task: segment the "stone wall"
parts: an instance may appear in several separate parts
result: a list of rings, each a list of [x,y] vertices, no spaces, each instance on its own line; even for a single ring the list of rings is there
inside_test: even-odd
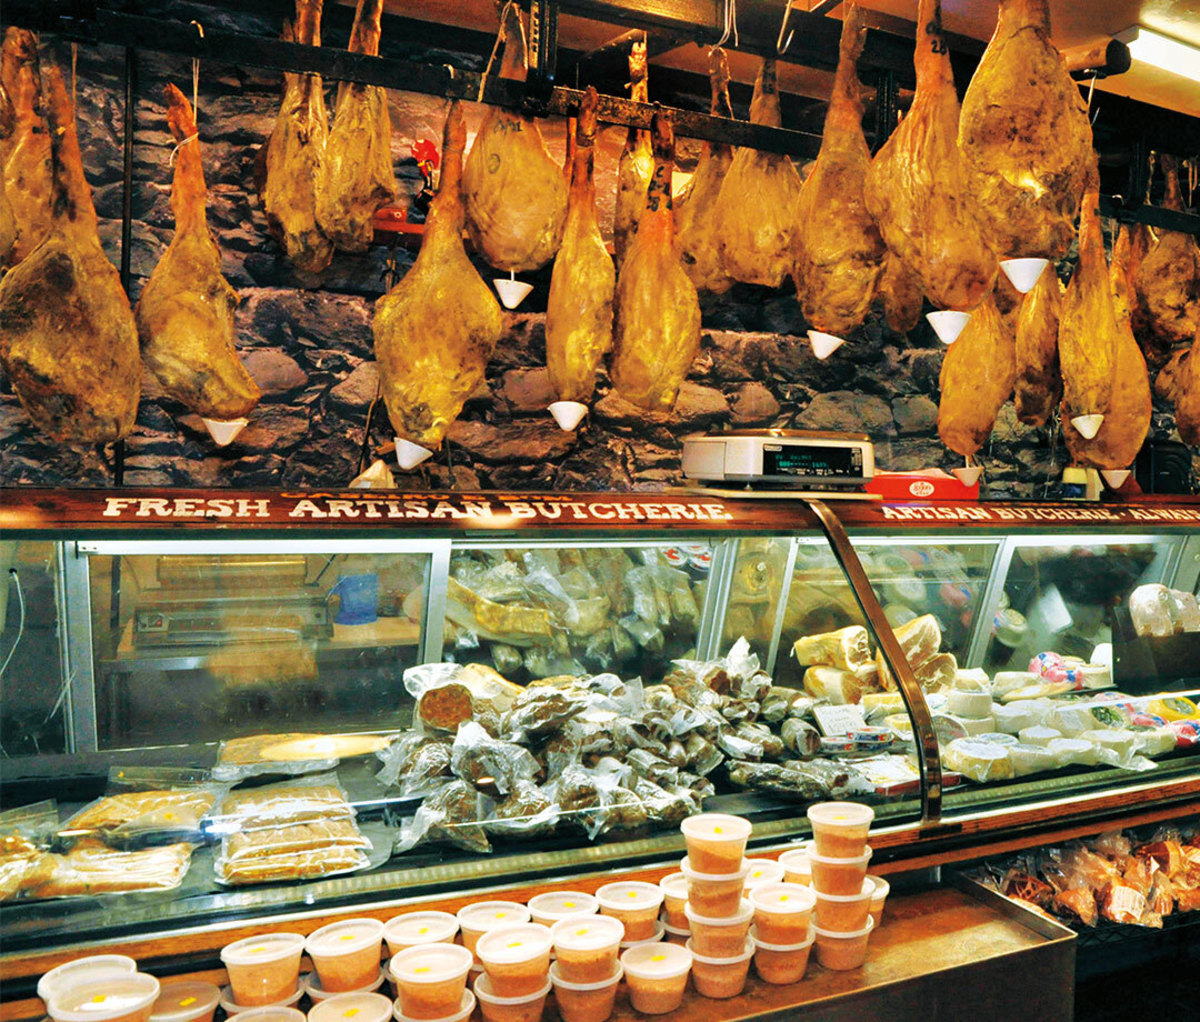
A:
[[[655,488],[679,483],[680,438],[690,432],[765,425],[867,431],[876,443],[880,467],[893,470],[959,464],[936,439],[938,376],[943,349],[924,322],[907,337],[892,332],[875,316],[826,363],[813,358],[794,294],[740,285],[721,297],[703,296],[704,344],[672,416],[648,415],[624,402],[602,377],[589,421],[576,435],[559,431],[544,409],[551,397],[544,365],[544,311],[550,275],[548,269],[529,277],[537,287],[518,312],[505,314],[506,331],[488,371],[487,385],[469,401],[442,454],[401,483],[417,487]],[[240,353],[264,394],[249,426],[229,448],[216,449],[201,424],[146,380],[135,432],[125,443],[125,484],[146,486],[287,487],[344,485],[354,475],[376,379],[370,327],[373,301],[382,293],[390,254],[400,275],[416,253],[379,246],[364,255],[338,255],[317,289],[301,287],[270,238],[252,182],[253,160],[274,119],[279,93],[278,77],[212,62],[200,68],[199,124],[210,191],[208,219],[222,249],[226,276],[243,295],[238,317]],[[189,92],[190,61],[144,53],[138,64],[130,298],[135,298],[173,233],[169,201],[171,143],[160,96],[168,78]],[[87,175],[93,187],[105,247],[115,264],[120,258],[122,98],[122,50],[80,47],[78,58],[78,119]],[[34,431],[6,380],[0,390],[0,481],[5,485],[100,486],[113,484],[113,451],[59,446]],[[1063,466],[1063,453],[1047,433],[1018,424],[1009,405],[982,455],[991,496],[1038,495]],[[444,104],[437,99],[392,91],[390,95],[395,159],[404,203],[420,188],[409,146],[416,137],[439,140]],[[609,226],[623,128],[603,131],[596,167],[603,225]],[[446,55],[384,37],[386,54],[479,68],[485,55]],[[552,120],[543,126],[552,154],[561,159],[564,125]],[[45,39],[45,55],[69,67],[70,51],[61,42]],[[273,36],[278,26],[239,15],[238,28]],[[376,412],[375,447],[389,439],[382,407]],[[685,142],[679,161],[684,171],[693,166],[699,147]],[[1169,414],[1156,413],[1154,435],[1166,438],[1172,429]],[[484,108],[467,105],[468,128],[478,127]],[[211,26],[224,18],[204,9]],[[345,44],[327,33],[326,45]]]

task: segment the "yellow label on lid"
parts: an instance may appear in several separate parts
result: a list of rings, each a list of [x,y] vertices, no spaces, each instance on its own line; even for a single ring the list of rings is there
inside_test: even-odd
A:
[[[576,907],[576,903],[572,901],[568,901],[563,903],[563,908],[572,908]]]
[[[632,890],[628,892],[628,897],[631,899],[635,899],[639,896],[639,892],[635,891],[636,890]]]
[[[654,962],[658,962],[666,960],[666,956],[660,954],[658,955],[651,956],[650,961]]]
[[[188,997],[183,999],[179,1003],[179,1007],[186,1007],[196,1002],[197,998],[195,997]]]
[[[575,931],[577,936],[586,936],[590,932],[588,928],[584,927]]]
[[[348,933],[346,934],[342,934],[338,939],[342,941],[351,941],[356,939],[356,935],[352,933]]]
[[[411,971],[415,974],[420,974],[427,973],[431,970],[429,966],[418,966]]]
[[[267,952],[268,948],[265,946],[257,946],[252,948],[248,949],[248,953],[254,954]]]
[[[502,919],[506,917],[507,914],[504,910],[499,912],[495,913],[494,918],[498,919]]]
[[[93,996],[91,1003],[98,1004],[104,1003],[107,999],[107,995],[99,994]]]
[[[510,949],[523,947],[524,943],[525,942],[518,940],[509,943],[505,946]]]
[[[724,832],[721,826],[715,826],[713,830],[714,835],[720,835]]]
[[[343,1018],[351,1018],[355,1016],[359,1013],[359,1008],[350,1008],[343,1012]]]
[[[422,935],[428,932],[429,927],[425,926],[421,926],[417,931],[417,935]]]
[[[788,901],[791,895],[785,894],[781,894],[778,899],[780,903],[784,903]]]
[[[164,815],[164,819],[167,821],[173,821],[177,819],[177,815],[171,812],[169,812]]]

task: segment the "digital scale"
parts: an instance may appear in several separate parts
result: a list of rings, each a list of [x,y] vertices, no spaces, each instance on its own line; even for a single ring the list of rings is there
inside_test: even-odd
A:
[[[875,473],[873,446],[866,434],[777,429],[733,431],[711,435],[693,435],[683,439],[682,470],[687,479],[713,484],[761,485],[827,491],[860,491]]]

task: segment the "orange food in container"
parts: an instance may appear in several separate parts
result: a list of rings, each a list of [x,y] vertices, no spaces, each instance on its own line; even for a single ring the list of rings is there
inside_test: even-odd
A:
[[[691,934],[690,930],[679,928],[664,924],[663,927],[663,939],[668,942],[679,945],[685,945],[690,938]]]
[[[469,949],[455,944],[436,943],[410,948],[400,952],[389,961],[388,972],[396,986],[401,1012],[408,1018],[430,1020],[442,1019],[456,1014],[459,1010],[473,956]]]
[[[743,899],[736,914],[723,918],[712,918],[699,915],[689,903],[686,912],[691,931],[691,948],[695,954],[718,958],[731,958],[742,953],[754,915],[754,909],[750,901]]]
[[[814,835],[814,851],[819,855],[834,858],[851,858],[861,855],[866,847],[870,826],[874,817],[874,810],[869,806],[852,802],[821,802],[808,807],[807,813]]]
[[[474,1011],[477,1001],[474,993],[467,988],[463,993],[458,1011],[453,1015],[439,1021],[441,1022],[467,1022]],[[401,1012],[398,1000],[393,1007],[393,1017],[396,1022],[419,1022],[408,1017]]]
[[[604,885],[597,890],[596,895],[602,914],[620,919],[625,926],[625,942],[631,942],[652,939],[658,931],[658,914],[664,899],[664,893],[657,885],[634,881],[622,881]]]
[[[612,1014],[623,969],[619,963],[610,977],[596,982],[586,983],[571,982],[562,978],[556,961],[550,968],[550,978],[554,987],[556,1004],[563,1022],[605,1022]]]
[[[640,940],[628,941],[621,941],[620,948],[622,951],[626,949],[644,944],[649,944],[658,942],[664,939],[666,929],[663,923],[660,921],[656,923],[656,929],[653,935],[647,938]]]
[[[870,909],[870,916],[878,927],[886,900],[890,890],[890,884],[882,877],[874,875],[869,875],[865,878],[873,882],[874,888]]]
[[[282,932],[241,939],[225,946],[221,952],[221,959],[228,971],[233,1000],[236,1004],[247,1007],[277,1004],[286,1000],[297,990],[301,957],[305,944],[305,937],[299,934]]]
[[[591,983],[603,981],[616,971],[620,945],[624,935],[624,925],[615,917],[599,915],[583,915],[561,920],[551,928],[551,935],[556,956],[557,972],[562,979],[574,983]]]
[[[694,936],[688,947],[693,952],[692,981],[698,993],[711,999],[726,999],[739,995],[744,988],[755,948],[754,942],[748,938],[744,940],[741,952],[734,957],[713,957],[701,955],[694,950]]]
[[[228,1015],[243,1014],[251,1010],[257,1010],[261,1007],[277,1007],[281,1008],[294,1007],[304,995],[310,975],[301,976],[301,981],[297,988],[290,996],[274,1005],[251,1008],[234,1002],[231,988],[227,986],[221,987],[219,1005]]]
[[[319,984],[319,978],[315,972],[302,976],[301,988],[304,995],[308,996],[314,1004],[340,994],[324,990]],[[354,992],[366,993],[378,991],[383,985],[385,978],[385,971],[381,968],[374,982],[367,985]]]
[[[57,988],[114,974],[130,974],[137,971],[137,965],[134,959],[128,956],[119,954],[104,954],[83,957],[60,965],[50,970],[39,979],[37,986],[37,996],[47,1004]]]
[[[799,884],[782,882],[760,886],[749,894],[754,911],[754,921],[760,938],[769,944],[790,945],[803,941],[807,935],[816,898],[812,888]]]
[[[511,926],[499,927],[484,934],[477,943],[476,952],[490,981],[490,989],[496,996],[504,998],[523,997],[541,990],[547,982],[552,942],[551,929],[535,922]]]
[[[529,901],[528,906],[534,922],[547,926],[551,926],[560,919],[582,914],[593,914],[599,912],[599,903],[595,896],[586,893],[573,891],[557,891],[544,893],[536,896]]]
[[[621,960],[632,1006],[635,1010],[644,1014],[661,1014],[673,1011],[681,1004],[693,958],[692,952],[685,947],[667,943],[651,943],[631,948],[622,953]]]
[[[856,932],[864,927],[870,917],[870,908],[873,898],[875,885],[871,879],[865,878],[858,893],[850,895],[831,895],[818,890],[815,895],[816,899],[816,925],[829,932],[842,933]]]
[[[362,918],[339,921],[317,929],[307,937],[305,948],[317,972],[321,989],[329,993],[359,991],[376,981],[379,975],[384,926],[380,921],[370,918]]]
[[[489,975],[481,975],[475,982],[474,989],[485,1022],[540,1022],[547,996],[551,988],[551,982],[547,976],[542,988],[533,994],[510,998],[498,996],[492,988]]]
[[[680,824],[687,846],[688,858],[696,872],[707,874],[733,874],[741,871],[747,841],[752,829],[749,821],[741,817],[716,813],[703,813],[686,819]]]
[[[383,935],[391,956],[410,947],[431,943],[451,943],[459,931],[458,919],[450,913],[438,911],[419,911],[395,916],[384,925]]]
[[[393,1015],[393,1000],[378,993],[366,992],[357,992],[334,995],[314,1005],[308,1013],[308,1022],[389,1022]]]
[[[784,880],[785,867],[782,863],[776,860],[761,858],[751,858],[746,860],[748,871],[745,882],[745,889],[749,891],[766,884],[781,882]]]
[[[754,966],[756,972],[764,982],[774,985],[789,985],[800,981],[805,973],[815,935],[811,928],[802,942],[786,945],[781,945],[762,941],[757,932],[757,927],[752,927],[751,936],[755,944]]]
[[[670,874],[659,881],[659,887],[663,893],[664,920],[668,927],[680,929],[688,927],[684,910],[688,897],[688,881],[682,872]]]
[[[803,847],[791,850],[781,854],[778,861],[784,868],[784,882],[800,884],[806,886],[810,885],[812,881],[812,875],[811,864],[809,860],[810,845],[806,843]]]
[[[306,1022],[305,1013],[296,1008],[283,1005],[273,1005],[269,1006],[260,1006],[247,1009],[237,1014],[238,1021],[253,1022]]]
[[[47,1007],[47,1012],[54,1022],[148,1022],[160,991],[159,981],[151,975],[135,972],[109,975],[85,981],[60,984],[55,987]]]
[[[848,933],[833,933],[814,926],[817,962],[829,970],[850,970],[860,967],[866,959],[869,934],[875,925],[869,918],[867,925],[859,931]]]
[[[863,854],[850,858],[841,858],[827,857],[813,852],[808,856],[812,866],[812,885],[818,893],[842,895],[853,895],[860,891],[872,853],[871,847],[867,847]]]
[[[466,906],[458,911],[457,918],[461,931],[463,945],[474,953],[477,942],[484,932],[502,926],[525,923],[530,921],[530,913],[527,907],[518,903],[509,901],[487,901]]]
[[[726,916],[736,913],[740,909],[748,867],[743,866],[739,872],[730,874],[707,874],[698,872],[692,868],[689,857],[684,857],[680,867],[688,883],[688,903],[698,914],[712,918]]]
[[[153,1006],[150,1017],[151,1022],[211,1022],[220,997],[219,989],[215,984],[198,981],[184,981],[161,985],[159,996]]]

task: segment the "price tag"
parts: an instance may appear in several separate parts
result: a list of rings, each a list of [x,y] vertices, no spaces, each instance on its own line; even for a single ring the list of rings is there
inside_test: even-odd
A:
[[[865,727],[865,720],[857,706],[849,705],[814,706],[813,712],[816,722],[823,735],[828,737],[833,736],[849,735],[852,731]]]

